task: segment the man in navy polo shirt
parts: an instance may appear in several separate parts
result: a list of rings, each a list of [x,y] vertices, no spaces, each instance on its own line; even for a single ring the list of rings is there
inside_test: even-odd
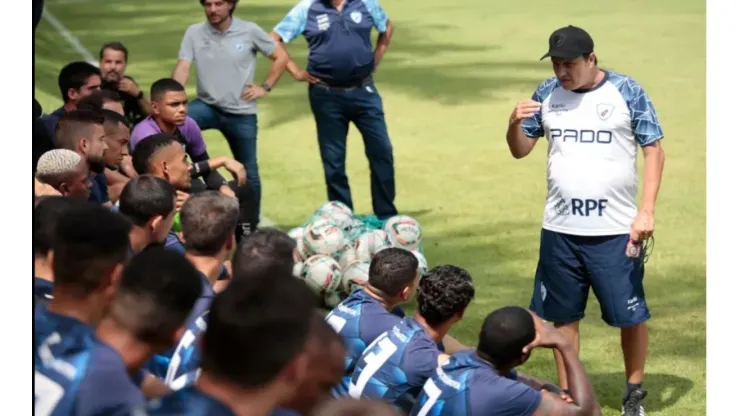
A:
[[[377,0],[301,0],[273,30],[270,35],[277,41],[287,43],[302,34],[309,43],[308,68],[304,71],[291,61],[286,68],[296,80],[309,82],[309,99],[316,122],[320,150],[329,200],[340,201],[353,208],[351,194],[345,166],[347,135],[350,121],[354,123],[362,135],[371,172],[371,187],[374,214],[383,220],[396,214],[394,170],[392,148],[385,121],[381,98],[373,82],[372,74],[388,48],[393,27]],[[374,52],[371,46],[370,34],[373,26],[380,32]]]

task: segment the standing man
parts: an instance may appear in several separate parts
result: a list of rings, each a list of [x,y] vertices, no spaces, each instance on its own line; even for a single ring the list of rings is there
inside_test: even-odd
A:
[[[195,63],[197,74],[197,99],[190,104],[188,115],[194,119],[202,130],[217,129],[225,136],[235,159],[244,165],[249,174],[248,179],[257,195],[258,201],[262,200],[257,158],[257,99],[264,97],[270,92],[284,71],[289,59],[284,49],[278,47],[271,37],[256,24],[232,17],[238,0],[199,0],[206,13],[207,21],[191,25],[185,33],[179,53],[179,58],[172,77],[183,85],[187,83],[191,63]],[[253,85],[258,51],[273,61],[267,77],[261,85]]]
[[[529,154],[540,136],[548,139],[548,189],[534,291],[530,308],[543,319],[553,322],[568,342],[579,348],[579,322],[584,316],[589,287],[593,288],[602,310],[602,318],[608,325],[620,328],[627,380],[622,415],[644,416],[643,400],[647,394],[642,388],[648,343],[647,321],[650,317],[643,286],[645,242],[652,237],[654,226],[654,210],[664,165],[664,154],[660,143],[663,133],[651,100],[639,84],[630,77],[598,68],[592,37],[581,28],[570,26],[556,30],[550,37],[548,53],[556,76],[540,84],[531,99],[519,102],[512,114],[507,134],[507,142],[513,156],[518,159]],[[637,205],[638,176],[636,166],[638,147],[642,149],[645,162],[641,206]],[[555,353],[561,387],[568,389],[568,376],[561,355]]]
[[[396,215],[393,152],[385,120],[381,97],[373,82],[372,74],[381,61],[390,43],[393,27],[377,0],[303,0],[290,11],[270,34],[276,41],[287,43],[302,34],[309,43],[308,68],[304,71],[291,61],[286,68],[296,80],[309,82],[309,99],[316,123],[320,150],[329,200],[342,202],[353,209],[351,194],[345,166],[347,135],[350,121],[354,123],[362,135],[371,172],[371,189],[374,213],[381,220]],[[370,36],[373,26],[380,32],[373,52]]]
[[[149,101],[132,77],[124,75],[128,61],[128,50],[121,42],[107,42],[101,48],[99,54],[99,64],[102,77],[101,89],[117,92],[120,96],[123,103],[125,115],[131,123],[135,125],[150,113],[150,105]]]
[[[101,89],[101,82],[100,69],[84,61],[78,61],[66,65],[60,72],[58,79],[58,84],[60,89],[61,97],[64,101],[64,105],[51,113],[42,117],[45,126],[49,133],[53,135],[58,121],[66,113],[77,109],[77,105],[81,99]]]

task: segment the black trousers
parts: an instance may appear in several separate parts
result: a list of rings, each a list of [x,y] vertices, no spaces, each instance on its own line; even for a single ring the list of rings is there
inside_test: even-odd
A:
[[[243,185],[239,186],[236,181],[231,181],[227,183],[234,193],[239,202],[240,210],[239,220],[235,232],[237,243],[243,238],[248,236],[257,229],[258,221],[258,210],[259,200],[257,194],[252,186],[249,182]],[[190,193],[193,194],[204,191],[209,189],[207,185],[199,178],[193,178]]]

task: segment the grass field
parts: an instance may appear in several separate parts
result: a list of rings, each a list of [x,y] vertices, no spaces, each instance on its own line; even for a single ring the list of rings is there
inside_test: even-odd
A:
[[[634,76],[652,96],[665,131],[666,168],[657,211],[656,245],[647,267],[646,289],[652,313],[650,350],[645,387],[649,392],[647,412],[662,415],[696,415],[705,413],[705,5],[699,0],[622,0],[614,3],[588,0],[508,2],[472,0],[456,5],[444,0],[384,1],[384,7],[396,26],[394,41],[376,76],[395,149],[398,209],[415,217],[424,225],[426,254],[431,265],[451,263],[467,268],[476,280],[477,296],[463,323],[452,332],[465,343],[474,343],[482,318],[493,309],[508,304],[528,305],[536,263],[545,187],[545,144],[540,144],[529,158],[517,161],[510,157],[504,138],[507,119],[516,100],[528,98],[539,82],[550,74],[549,63],[536,60],[545,52],[550,31],[570,23],[586,28],[593,35],[601,66]],[[264,214],[286,227],[301,223],[325,198],[321,165],[305,87],[286,74],[268,99],[261,103],[259,148]],[[171,74],[182,35],[187,26],[204,18],[196,0],[123,1],[101,0],[47,0],[47,8],[94,56],[103,41],[120,40],[130,48],[129,72],[147,89],[154,80]],[[582,329],[582,355],[606,415],[619,415],[624,379],[618,332],[602,324],[597,303],[592,297]],[[82,56],[44,19],[36,32],[36,96],[48,113],[60,105],[56,76],[63,65]],[[353,129],[349,139],[348,167],[357,211],[370,212],[369,175],[360,136]],[[239,17],[256,21],[269,31],[294,3],[290,0],[241,3],[236,12]],[[523,370],[546,379],[555,376],[550,353],[537,352]],[[219,133],[206,133],[211,154],[225,153],[229,150]],[[306,62],[305,41],[299,39],[288,49],[300,65]],[[263,58],[258,80],[266,73]],[[194,95],[193,73],[188,91]]]

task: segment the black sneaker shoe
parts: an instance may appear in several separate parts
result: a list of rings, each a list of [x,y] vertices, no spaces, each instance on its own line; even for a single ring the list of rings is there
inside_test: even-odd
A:
[[[647,395],[647,391],[637,389],[630,392],[628,396],[623,400],[622,411],[622,416],[647,416],[644,408],[643,402]]]

